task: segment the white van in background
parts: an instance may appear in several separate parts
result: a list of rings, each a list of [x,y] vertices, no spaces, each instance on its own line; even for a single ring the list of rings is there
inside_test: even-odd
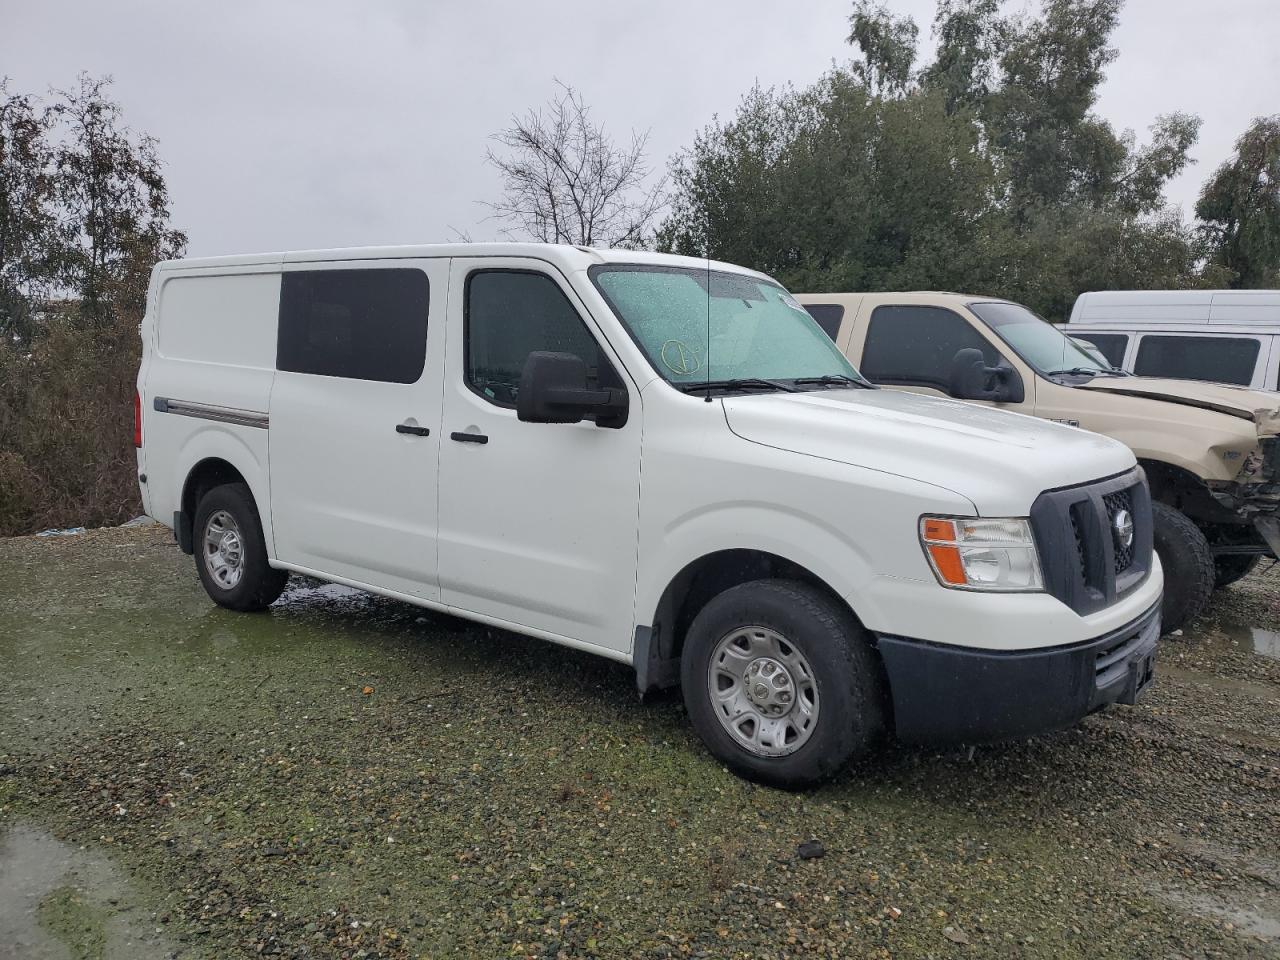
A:
[[[809,314],[773,279],[741,267],[657,254],[529,244],[469,244],[320,251],[165,262],[154,269],[144,323],[136,424],[139,478],[146,513],[172,527],[213,601],[237,611],[263,610],[277,598],[292,570],[606,656],[634,667],[640,690],[680,684],[693,726],[720,761],[764,782],[798,786],[830,775],[887,729],[905,740],[982,742],[1063,727],[1112,702],[1133,703],[1149,684],[1160,625],[1162,570],[1153,552],[1150,491],[1131,451],[1116,441],[1069,427],[947,400],[878,389],[858,374]]]
[[[1267,390],[1280,390],[1280,290],[1089,291],[1079,296],[1064,331],[1069,336],[1092,342],[1115,367],[1143,376],[1210,381]]]

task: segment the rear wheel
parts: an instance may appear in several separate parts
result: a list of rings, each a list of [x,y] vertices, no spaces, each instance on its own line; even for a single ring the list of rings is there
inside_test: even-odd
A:
[[[1167,632],[1181,628],[1204,612],[1215,583],[1216,573],[1212,552],[1204,533],[1185,515],[1167,504],[1156,502],[1152,504],[1154,547],[1163,567],[1165,580],[1161,627]]]
[[[885,720],[880,665],[864,631],[845,608],[814,587],[797,581],[759,580],[733,587],[710,600],[690,625],[681,662],[683,695],[693,726],[713,754],[741,776],[791,789],[829,778],[854,757],[866,752],[883,732]]]
[[[1260,558],[1258,555],[1225,555],[1214,559],[1215,572],[1215,588],[1219,589],[1234,583],[1248,575],[1257,565]]]
[[[194,553],[199,576],[209,595],[218,604],[237,611],[253,611],[265,609],[282,593],[288,578],[288,571],[274,569],[269,566],[260,520],[250,489],[242,482],[213,487],[201,498],[194,517]]]

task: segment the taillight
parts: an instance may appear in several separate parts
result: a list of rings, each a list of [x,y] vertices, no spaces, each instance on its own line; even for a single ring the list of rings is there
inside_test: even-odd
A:
[[[139,449],[142,445],[142,414],[140,393],[135,390],[134,407],[134,446]]]

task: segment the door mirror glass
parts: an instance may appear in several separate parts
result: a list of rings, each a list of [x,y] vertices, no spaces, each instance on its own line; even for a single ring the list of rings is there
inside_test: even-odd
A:
[[[954,398],[965,400],[982,400],[996,402],[1021,402],[1024,397],[1023,385],[1016,371],[1003,362],[993,367],[988,365],[981,349],[967,348],[957,351],[952,361],[948,393]]]
[[[529,354],[523,368],[517,399],[517,416],[520,421],[536,423],[576,423],[593,415],[597,426],[619,428],[627,422],[628,402],[626,389],[589,387],[586,363],[578,355],[545,351],[536,351]]]

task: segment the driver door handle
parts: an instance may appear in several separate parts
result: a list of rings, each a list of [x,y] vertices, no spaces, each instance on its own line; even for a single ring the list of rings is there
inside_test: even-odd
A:
[[[455,441],[482,444],[486,444],[489,438],[484,434],[461,432],[451,432],[451,439]]]
[[[423,437],[431,435],[429,428],[418,426],[414,426],[406,423],[396,424],[395,429],[397,433]]]

